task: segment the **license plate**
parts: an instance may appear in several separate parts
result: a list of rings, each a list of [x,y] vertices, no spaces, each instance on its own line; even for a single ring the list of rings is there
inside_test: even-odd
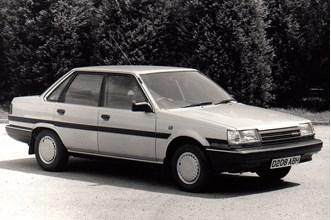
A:
[[[283,158],[273,159],[271,163],[270,169],[275,169],[280,168],[287,167],[299,164],[300,162],[300,160],[301,156],[295,156],[291,157]]]

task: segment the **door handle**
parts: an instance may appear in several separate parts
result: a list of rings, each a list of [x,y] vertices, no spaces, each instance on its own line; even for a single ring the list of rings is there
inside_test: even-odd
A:
[[[65,110],[63,109],[57,109],[57,113],[60,115],[64,115],[65,114]]]
[[[103,120],[108,121],[110,119],[110,115],[108,115],[102,114],[101,117]]]

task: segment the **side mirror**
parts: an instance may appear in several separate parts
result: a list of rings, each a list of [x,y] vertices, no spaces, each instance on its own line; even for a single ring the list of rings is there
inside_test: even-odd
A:
[[[132,107],[132,111],[137,112],[153,112],[153,110],[150,104],[146,102],[140,102],[138,103],[133,103]]]

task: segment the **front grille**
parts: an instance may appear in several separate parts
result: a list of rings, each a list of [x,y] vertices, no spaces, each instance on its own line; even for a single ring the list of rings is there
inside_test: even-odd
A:
[[[277,144],[287,143],[296,142],[301,140],[300,129],[297,127],[288,127],[290,128],[286,128],[269,130],[260,131],[260,135],[262,140],[262,146],[272,145]]]

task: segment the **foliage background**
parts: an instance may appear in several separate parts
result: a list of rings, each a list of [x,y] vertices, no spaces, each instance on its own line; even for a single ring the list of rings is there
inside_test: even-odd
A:
[[[305,107],[315,110],[329,109],[330,96],[329,25],[329,0],[244,0],[240,1],[210,0],[76,0],[69,1],[58,0],[0,0],[0,103],[6,104],[15,96],[39,94],[58,78],[74,67],[93,65],[108,65],[129,64],[119,48],[123,50],[132,64],[141,65],[167,65],[197,68],[212,78],[238,100],[244,103],[263,106],[294,107]]]

